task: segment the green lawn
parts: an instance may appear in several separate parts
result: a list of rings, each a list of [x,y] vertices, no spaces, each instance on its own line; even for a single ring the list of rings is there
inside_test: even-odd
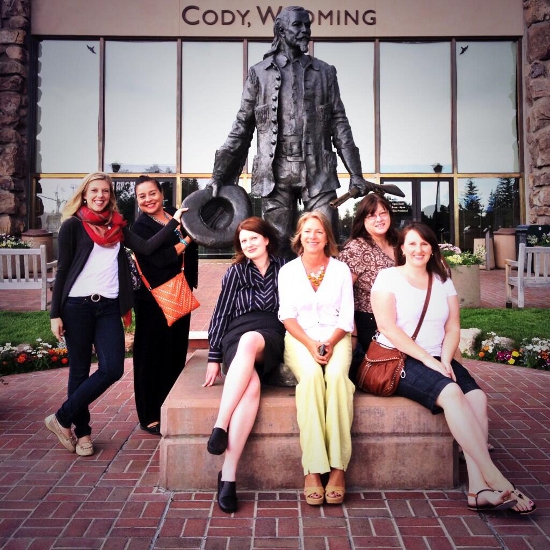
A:
[[[481,329],[484,335],[488,332],[493,331],[499,336],[511,338],[518,346],[524,338],[531,338],[536,337],[550,340],[550,309],[538,309],[534,308],[526,309],[461,309],[461,328],[477,328]]]
[[[58,344],[50,329],[49,311],[27,312],[22,312],[0,311],[0,345],[10,343],[15,346],[22,343],[29,344],[34,344],[37,338],[40,338],[44,341],[53,345]],[[132,323],[131,331],[134,325]]]
[[[509,337],[519,344],[523,338],[531,338],[536,337],[550,339],[550,309],[465,309],[461,310],[461,328],[479,328],[485,334],[491,330],[500,336]],[[49,343],[54,344],[57,343],[50,330],[49,312],[16,312],[0,311],[0,344],[11,343],[15,345],[22,343],[34,343],[38,337]]]

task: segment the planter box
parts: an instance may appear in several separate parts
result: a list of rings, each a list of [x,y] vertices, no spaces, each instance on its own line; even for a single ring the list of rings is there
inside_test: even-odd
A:
[[[459,302],[461,308],[477,308],[481,307],[480,278],[480,265],[453,266],[451,269],[451,277],[458,294]]]

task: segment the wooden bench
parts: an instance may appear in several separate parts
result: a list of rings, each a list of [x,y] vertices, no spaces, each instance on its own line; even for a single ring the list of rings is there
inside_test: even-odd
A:
[[[519,308],[524,308],[525,298],[524,293],[526,288],[531,288],[550,289],[550,247],[535,247],[528,246],[524,243],[520,243],[517,261],[506,259],[505,262],[506,286],[506,307],[510,309],[515,301]],[[517,286],[517,301],[512,298],[512,289]]]
[[[57,266],[57,260],[49,262],[46,259],[46,245],[40,245],[40,248],[20,249],[0,249],[0,290],[22,290],[37,289],[41,291],[41,310],[46,310],[49,303],[47,296],[48,289],[52,289],[55,279],[55,274]]]
[[[356,391],[354,398],[354,419],[352,427],[353,454],[346,477],[347,488],[356,490],[387,489],[419,490],[453,488],[458,484],[458,451],[443,414],[435,415],[415,402],[401,397],[379,397]],[[217,382],[213,387],[203,388],[208,351],[200,349],[192,355],[161,408],[160,486],[169,490],[215,491],[217,475],[223,461],[223,456],[210,455],[205,448],[216,418],[223,388],[223,382]],[[263,386],[259,412],[239,465],[238,474],[238,487],[244,489],[269,490],[298,489],[304,484],[296,411],[294,387]]]

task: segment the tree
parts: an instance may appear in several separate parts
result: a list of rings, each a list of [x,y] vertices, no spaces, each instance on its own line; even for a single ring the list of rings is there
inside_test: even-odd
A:
[[[492,226],[496,229],[503,227],[513,227],[519,224],[519,193],[515,178],[499,178],[499,182],[494,191],[491,191],[488,202],[487,212],[492,222]]]
[[[481,218],[484,209],[481,197],[477,186],[473,180],[469,178],[466,183],[465,189],[459,201],[459,225],[462,229],[460,236],[461,241],[460,244],[462,248],[467,249],[473,248],[473,238],[478,238],[482,236]]]
[[[479,189],[470,177],[467,181],[465,189],[461,200],[460,205],[463,209],[477,214],[481,213],[483,209],[482,200],[479,194]]]
[[[199,184],[197,178],[183,178],[182,181],[182,190],[183,198],[185,198],[193,192],[199,189]]]

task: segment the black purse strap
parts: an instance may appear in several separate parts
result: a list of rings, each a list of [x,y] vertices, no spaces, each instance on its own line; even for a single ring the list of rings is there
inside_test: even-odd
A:
[[[429,279],[427,291],[425,300],[422,312],[416,328],[412,336],[412,340],[415,340],[417,336],[422,324],[429,304],[432,288],[432,275],[433,274],[429,273]]]

